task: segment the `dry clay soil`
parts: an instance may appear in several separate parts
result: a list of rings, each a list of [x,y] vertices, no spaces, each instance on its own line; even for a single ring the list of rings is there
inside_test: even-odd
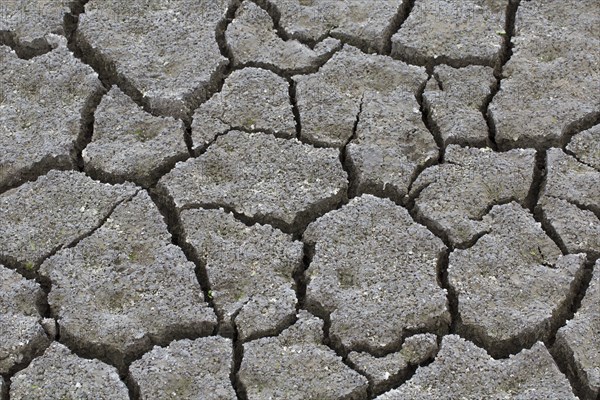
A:
[[[0,3],[0,400],[83,399],[401,400],[406,399],[600,399],[600,1],[592,0],[5,0]]]

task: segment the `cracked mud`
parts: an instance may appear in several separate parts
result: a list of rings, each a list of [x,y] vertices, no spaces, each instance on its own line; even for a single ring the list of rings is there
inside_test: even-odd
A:
[[[595,0],[536,1],[514,0],[127,0],[7,0],[0,3],[0,400],[85,399],[335,400],[466,399],[600,399],[600,4]]]

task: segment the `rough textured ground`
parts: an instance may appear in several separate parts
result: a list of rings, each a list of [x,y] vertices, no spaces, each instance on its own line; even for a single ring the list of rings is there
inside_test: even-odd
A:
[[[393,400],[408,399],[600,399],[600,3],[595,0],[8,0],[0,2],[0,400],[29,399]]]

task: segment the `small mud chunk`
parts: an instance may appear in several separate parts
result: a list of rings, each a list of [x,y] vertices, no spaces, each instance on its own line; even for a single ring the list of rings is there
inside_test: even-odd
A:
[[[181,249],[171,244],[171,239],[161,215],[146,192],[142,191],[131,200],[118,206],[107,221],[90,236],[84,239],[74,247],[62,250],[42,264],[39,273],[53,283],[48,299],[52,311],[58,318],[62,341],[80,354],[109,361],[120,368],[149,349],[155,344],[164,345],[175,338],[200,336],[210,334],[216,324],[216,317],[206,303],[194,272],[195,265],[187,260]]]
[[[15,47],[21,57],[28,58],[51,51],[53,39],[47,38],[48,34],[57,34],[64,35],[63,21],[66,14],[70,13],[69,5],[74,2],[70,0],[6,0],[0,6],[0,37],[6,43]]]
[[[550,197],[562,199],[583,209],[588,209],[600,216],[600,171],[578,161],[575,157],[568,155],[561,150],[553,148],[548,150],[547,155],[547,171],[545,181],[542,189],[541,198]]]
[[[393,34],[396,22],[403,17],[408,0],[382,0],[370,2],[352,0],[348,1],[332,0],[272,0],[268,2],[274,5],[280,17],[279,23],[285,32],[292,38],[311,43],[317,42],[328,36],[332,36],[361,47],[367,52],[380,52],[384,51],[390,36]]]
[[[553,352],[558,354],[564,360],[568,360],[569,366],[568,371],[574,374],[576,379],[583,388],[585,398],[596,399],[600,392],[600,354],[598,350],[600,346],[600,315],[598,311],[600,302],[600,259],[595,264],[592,279],[579,309],[572,320],[568,321],[566,325],[559,330],[556,336]]]
[[[117,370],[113,367],[96,360],[83,359],[71,353],[68,348],[59,343],[54,342],[41,357],[37,358],[25,369],[19,372],[11,379],[10,398],[14,400],[51,400],[74,399],[125,400],[129,399],[128,389],[120,379]]]
[[[44,300],[44,294],[39,285],[32,280],[27,280],[15,271],[6,268],[0,264],[0,339],[0,374],[7,374],[12,372],[13,367],[29,362],[32,358],[41,353],[50,343],[51,338],[47,336],[42,326],[40,313]]]
[[[415,223],[405,209],[386,199],[380,199],[370,195],[364,195],[351,200],[348,205],[327,214],[308,226],[303,237],[304,242],[315,247],[314,256],[307,272],[307,304],[318,314],[329,314],[331,322],[330,336],[333,341],[347,350],[368,351],[372,353],[384,352],[397,345],[408,332],[415,331],[446,332],[450,321],[445,290],[437,284],[437,266],[446,249],[442,242],[423,226]]]
[[[339,152],[333,149],[323,149],[303,144],[296,139],[288,140],[274,137],[268,134],[232,131],[218,138],[199,158],[180,163],[159,181],[158,188],[169,195],[178,210],[198,206],[218,206],[230,209],[263,223],[268,223],[286,231],[301,229],[316,217],[334,207],[346,198],[347,178],[339,161]]]
[[[292,138],[296,136],[295,123],[288,91],[288,84],[285,79],[269,71],[257,68],[246,68],[234,72],[225,80],[222,90],[198,108],[194,114],[192,126],[192,136],[195,152],[202,150],[218,136],[232,129],[255,130],[267,131],[279,137]]]
[[[529,212],[516,203],[494,206],[482,221],[488,233],[481,237],[475,245],[465,250],[455,250],[449,256],[448,281],[458,299],[458,330],[486,348],[492,355],[500,357],[531,345],[537,340],[547,340],[552,330],[566,315],[577,291],[577,287],[582,277],[585,254],[563,256],[557,246],[545,233]]]
[[[244,1],[236,13],[235,18],[228,27],[226,34],[226,39],[233,58],[234,66],[247,65],[263,65],[288,73],[304,73],[316,68],[341,47],[341,43],[337,39],[327,38],[320,42],[312,49],[296,40],[284,40],[277,35],[272,19],[266,11],[250,1]]]
[[[46,175],[0,195],[0,237],[0,258],[18,264],[25,274],[33,273],[44,259],[63,247],[67,246],[83,237],[96,228],[110,213],[117,204],[134,195],[137,189],[132,184],[114,185],[103,184],[89,178],[82,173],[71,171],[53,171]]]
[[[562,399],[576,400],[568,380],[561,373],[543,343],[538,342],[530,349],[526,349],[507,359],[495,360],[482,349],[456,335],[447,335],[443,339],[440,351],[432,364],[419,368],[414,376],[407,382],[398,388],[378,397],[377,400],[408,400],[435,399],[444,400],[467,399]]]
[[[455,144],[478,146],[484,146],[489,144],[487,123],[482,113],[482,109],[496,84],[496,79],[493,74],[493,68],[478,66],[470,66],[462,68],[453,68],[449,66],[444,65],[435,67],[433,76],[428,82],[423,95],[424,106],[428,112],[428,118],[431,125],[441,138],[444,145]]]
[[[498,63],[500,59],[501,48],[504,40],[505,16],[509,0],[490,0],[486,1],[474,0],[424,0],[415,2],[410,14],[400,29],[392,38],[392,56],[420,65],[435,63],[445,63],[453,65],[482,64],[492,66]]]
[[[410,196],[415,199],[415,210],[419,218],[427,222],[429,227],[446,235],[455,246],[468,244],[485,231],[485,225],[481,220],[492,205],[515,200],[524,205],[533,181],[535,165],[535,151],[518,149],[502,153],[498,153],[486,148],[462,148],[455,144],[447,147],[443,164],[432,166],[421,173],[412,186]]]
[[[410,184],[419,170],[439,159],[439,150],[434,139],[423,123],[419,107],[412,93],[400,90],[387,94],[369,91],[364,93],[361,109],[356,130],[356,136],[347,147],[347,161],[351,171],[350,175],[355,177],[358,194],[369,193],[392,198],[400,202],[407,193]]]
[[[215,87],[228,61],[220,52],[215,36],[217,25],[224,17],[230,0],[215,0],[207,2],[191,0],[175,1],[133,1],[108,0],[87,2],[85,12],[80,15],[78,28],[75,34],[75,41],[86,57],[140,97],[156,112],[175,117],[184,117],[188,111],[189,101],[198,101],[206,98],[208,90]]]
[[[0,190],[18,184],[24,180],[33,178],[39,174],[51,169],[70,169],[75,167],[71,154],[75,149],[82,126],[86,122],[82,118],[82,114],[89,106],[91,99],[101,93],[102,87],[97,75],[92,69],[75,58],[66,47],[66,39],[61,38],[55,50],[31,60],[22,60],[8,47],[0,45],[0,126],[2,130],[0,137]]]
[[[383,97],[393,92],[402,90],[416,95],[420,87],[426,81],[427,76],[424,68],[409,65],[386,56],[368,55],[353,47],[347,45],[338,52],[315,74],[294,76],[293,80],[297,83],[296,94],[302,129],[302,137],[313,144],[334,147],[342,147],[352,138],[364,93],[368,91],[377,92]],[[411,111],[418,106],[415,98],[415,104],[408,109]],[[365,4],[371,7],[371,2]]]
[[[579,208],[575,205],[559,198],[549,197],[544,197],[540,202],[538,206],[542,211],[542,216],[545,223],[552,227],[558,238],[568,253],[578,253],[585,252],[594,258],[600,256],[600,219],[591,211]]]
[[[302,267],[303,248],[300,242],[293,241],[289,235],[284,234],[269,226],[256,224],[249,227],[222,210],[207,210],[198,209],[181,211],[181,217],[184,240],[193,247],[195,253],[205,267],[215,309],[221,322],[221,333],[232,334],[237,326],[238,338],[243,341],[260,336],[275,334],[293,321],[296,313],[296,297],[293,273]]]
[[[187,339],[173,342],[166,347],[157,347],[130,365],[130,377],[139,392],[139,398],[144,400],[191,399],[222,400],[236,399],[236,395],[230,380],[230,376],[232,365],[232,341],[219,337],[207,337],[192,341]]]
[[[366,352],[351,352],[348,356],[348,362],[352,365],[354,369],[360,372],[368,378],[371,385],[371,391],[375,394],[380,394],[388,390],[395,384],[400,382],[408,373],[410,368],[434,357],[438,349],[437,340],[436,336],[432,334],[417,334],[406,339],[403,344],[402,348],[399,352],[391,353],[383,357],[375,357]]]
[[[263,338],[244,344],[244,355],[239,373],[239,378],[249,400],[275,399],[286,400],[336,400],[340,399],[357,400],[366,398],[367,379],[345,365],[335,352],[323,344],[323,321],[302,310],[295,324],[276,337]]]
[[[567,150],[575,155],[578,160],[600,171],[600,124],[575,135],[567,146]]]
[[[576,158],[565,153],[561,149],[552,148],[547,151],[547,170],[545,180],[542,186],[540,199],[536,209],[541,212],[545,222],[549,225],[556,234],[566,250],[571,253],[586,252],[592,257],[597,257],[600,253],[600,171],[580,162]]]
[[[93,141],[82,152],[86,172],[105,180],[122,182],[128,180],[147,187],[151,185],[164,173],[165,169],[188,157],[188,151],[184,139],[184,128],[182,123],[172,118],[156,117],[146,112],[115,86],[103,98],[95,113]]]
[[[489,111],[496,128],[496,142],[500,148],[528,147],[545,148],[561,145],[564,135],[581,129],[582,125],[599,115],[600,93],[598,89],[598,79],[600,60],[600,17],[597,0],[568,0],[560,2],[521,2],[516,15],[513,54],[503,69],[503,78],[500,90],[490,105]]]

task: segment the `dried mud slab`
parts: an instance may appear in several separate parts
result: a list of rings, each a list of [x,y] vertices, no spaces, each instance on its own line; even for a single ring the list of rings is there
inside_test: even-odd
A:
[[[34,357],[42,353],[52,339],[51,335],[46,333],[43,326],[48,321],[42,321],[41,312],[43,312],[44,294],[39,285],[34,280],[27,280],[16,272],[6,268],[0,264],[0,338],[0,374],[7,374],[13,371],[13,368],[28,362]]]
[[[311,43],[319,42],[328,36],[342,39],[354,45],[359,46],[368,52],[384,51],[388,44],[389,38],[393,33],[397,24],[403,17],[408,6],[407,0],[382,0],[374,2],[369,2],[352,0],[348,1],[330,0],[272,0],[268,1],[263,0],[259,1],[274,6],[275,12],[279,17],[279,23],[282,29],[292,38]]]
[[[596,257],[600,256],[600,220],[593,212],[579,207],[565,200],[552,197],[544,197],[538,205],[542,212],[542,217],[547,226],[550,226],[564,248],[569,253],[579,253],[584,252],[588,254],[592,257]]]
[[[15,264],[27,274],[35,271],[41,262],[56,251],[77,241],[98,227],[110,214],[116,205],[133,196],[138,188],[130,184],[110,185],[92,180],[82,173],[71,171],[53,171],[33,182],[28,182],[17,188],[8,191],[0,195],[0,258]]]
[[[156,117],[147,113],[115,86],[103,98],[95,113],[94,130],[92,141],[82,152],[86,172],[103,180],[122,182],[128,180],[147,187],[151,185],[171,166],[189,155],[184,139],[184,127],[182,123],[172,118]]]
[[[403,24],[399,31],[392,36],[392,56],[397,57],[412,63],[423,65],[433,63],[445,63],[453,65],[480,64],[492,66],[500,61],[502,44],[504,40],[504,34],[506,13],[509,0],[488,0],[484,1],[476,0],[423,0],[415,2],[410,14]]]
[[[408,375],[410,368],[435,357],[438,350],[437,337],[432,334],[417,334],[406,339],[403,343],[402,348],[399,352],[391,353],[383,357],[376,357],[366,352],[350,352],[347,359],[348,363],[357,371],[367,377],[371,386],[371,392],[375,394],[380,394],[390,389],[393,385],[397,384]]]
[[[585,398],[596,399],[600,392],[600,354],[598,350],[600,346],[600,315],[598,311],[600,302],[600,259],[595,264],[592,279],[580,307],[572,320],[568,321],[557,333],[553,351],[569,363],[568,372],[572,374],[582,387]]]
[[[437,281],[437,267],[447,247],[425,227],[413,222],[407,210],[386,199],[380,199],[370,195],[364,195],[350,201],[347,205],[320,218],[308,226],[303,236],[303,241],[314,247],[314,256],[306,274],[308,280],[306,294],[307,305],[317,313],[328,315],[331,321],[330,338],[345,349],[381,353],[396,347],[409,332],[426,331],[444,333],[450,322],[446,294]]]
[[[540,199],[536,209],[541,212],[545,222],[550,226],[568,252],[585,252],[596,258],[600,253],[600,171],[580,162],[576,158],[565,153],[559,149],[552,148],[547,151],[547,170],[545,179],[542,186]]]
[[[6,0],[0,6],[0,37],[3,42],[9,44],[15,48],[21,57],[29,58],[52,50],[52,39],[48,38],[48,34],[65,34],[63,23],[66,14],[70,13],[70,4],[74,2],[70,0]]]
[[[158,188],[172,200],[177,210],[203,206],[217,206],[227,208],[263,223],[268,223],[287,231],[300,229],[313,219],[337,205],[346,198],[347,178],[339,160],[339,154],[337,150],[317,148],[302,143],[295,139],[289,140],[274,137],[268,134],[232,131],[218,138],[201,157],[180,163],[159,181]]]
[[[480,66],[469,66],[461,68],[454,68],[445,65],[441,65],[434,68],[434,77],[430,78],[423,94],[424,105],[430,124],[440,137],[445,146],[452,144],[456,144],[476,146],[484,146],[489,144],[487,123],[482,112],[487,100],[496,84],[492,68]]]
[[[164,345],[177,338],[203,336],[211,333],[216,325],[216,317],[205,301],[201,288],[194,273],[195,265],[187,260],[181,249],[171,243],[171,237],[159,212],[146,192],[142,191],[131,200],[118,206],[104,224],[88,237],[80,241],[75,247],[62,250],[42,264],[39,271],[42,276],[52,282],[52,289],[48,297],[51,310],[58,318],[62,341],[80,354],[109,361],[120,368],[149,349],[155,344]]]
[[[501,148],[526,147],[546,148],[561,145],[564,135],[578,130],[585,123],[599,115],[600,93],[598,89],[598,77],[600,70],[600,19],[597,0],[569,0],[561,2],[521,2],[517,10],[513,43],[513,55],[504,68],[501,88],[490,105],[489,112],[495,124],[497,145]]]
[[[130,366],[130,378],[135,387],[139,399],[144,400],[189,399],[226,400],[235,399],[236,395],[230,380],[233,358],[232,352],[233,346],[231,340],[218,337],[207,337],[192,341],[187,339],[173,342],[166,347],[156,347]]]
[[[352,138],[359,113],[363,96],[367,91],[379,92],[382,97],[396,91],[403,91],[416,95],[420,87],[426,81],[427,76],[424,68],[409,65],[386,56],[368,55],[354,47],[346,45],[342,50],[338,52],[315,74],[294,76],[293,80],[297,83],[296,94],[302,129],[302,138],[316,145],[334,147],[342,147]],[[419,107],[415,98],[414,104],[409,110]]]
[[[493,205],[514,200],[524,204],[529,193],[533,181],[535,164],[535,151],[521,149],[498,153],[486,148],[463,148],[456,145],[451,145],[447,147],[443,164],[433,166],[423,171],[413,184],[409,195],[415,199],[415,210],[419,218],[427,222],[430,227],[446,235],[454,245],[462,245],[470,243],[486,229],[481,219]]]
[[[292,138],[296,136],[296,128],[286,80],[269,71],[257,68],[246,68],[233,72],[225,81],[222,89],[196,110],[193,117],[192,130],[192,138],[194,142],[194,150],[197,152],[204,149],[218,136],[232,129],[255,130],[267,131],[279,137]]]
[[[128,389],[120,379],[117,370],[113,367],[96,360],[83,359],[71,353],[69,349],[60,343],[54,342],[41,357],[35,358],[27,368],[19,372],[11,379],[10,398],[14,400],[50,400],[75,399],[124,400],[129,399]]]
[[[103,70],[144,101],[154,110],[162,115],[182,117],[187,113],[190,103],[206,98],[208,90],[215,87],[228,61],[220,52],[215,35],[218,23],[224,18],[230,0],[213,0],[205,3],[192,0],[175,1],[161,0],[148,2],[138,1],[123,2],[118,0],[90,1],[85,6],[85,12],[80,15],[75,40],[85,55],[94,65]]]
[[[600,124],[589,129],[574,135],[566,148],[570,152],[580,161],[600,171]]]
[[[319,66],[341,47],[340,41],[332,38],[327,38],[317,44],[313,49],[295,40],[283,40],[277,33],[270,15],[263,9],[251,1],[244,1],[236,12],[235,17],[228,27],[225,36],[235,66],[253,65],[264,66],[288,73],[305,73]]]
[[[545,233],[529,212],[513,201],[507,205],[494,206],[483,219],[487,232],[471,247],[465,250],[456,250],[449,255],[448,281],[458,300],[458,330],[486,348],[492,355],[501,356],[531,345],[538,340],[548,340],[553,329],[559,326],[561,318],[565,317],[577,292],[582,276],[585,259],[583,254],[563,256],[557,246]]]
[[[439,150],[433,137],[424,124],[415,97],[412,93],[400,90],[385,95],[371,91],[365,92],[362,98],[361,110],[356,127],[356,134],[347,147],[346,160],[349,166],[350,173],[355,179],[357,192],[387,196],[400,201],[404,198],[411,183],[421,169],[437,160],[439,156]]]
[[[300,242],[293,241],[291,237],[267,225],[255,225],[247,226],[222,210],[196,210],[184,210],[180,215],[184,241],[191,246],[205,268],[214,306],[221,323],[220,332],[232,334],[237,327],[238,338],[243,341],[261,336],[275,334],[294,320],[296,313],[296,298],[294,273],[302,267],[303,248]]]
[[[0,139],[0,191],[52,169],[67,169],[76,168],[72,154],[78,144],[78,138],[85,122],[83,115],[103,89],[96,73],[73,56],[66,47],[66,39],[57,37],[56,49],[31,60],[20,59],[8,46],[0,46],[0,126],[3,130]]]
[[[367,379],[345,365],[335,352],[323,344],[323,321],[311,315],[305,311],[301,311],[295,324],[276,337],[263,338],[244,344],[244,354],[238,376],[249,400],[275,399],[298,400],[310,399],[329,400],[345,399],[350,400],[357,400],[366,398]]]
[[[456,335],[448,335],[442,339],[441,349],[433,363],[425,367],[421,367],[411,379],[398,388],[378,397],[377,400],[419,400],[424,398],[444,400],[467,399],[542,399],[577,399],[572,392],[568,380],[561,373],[543,343],[538,342],[530,349],[526,349],[507,359],[495,360],[482,349]]]

